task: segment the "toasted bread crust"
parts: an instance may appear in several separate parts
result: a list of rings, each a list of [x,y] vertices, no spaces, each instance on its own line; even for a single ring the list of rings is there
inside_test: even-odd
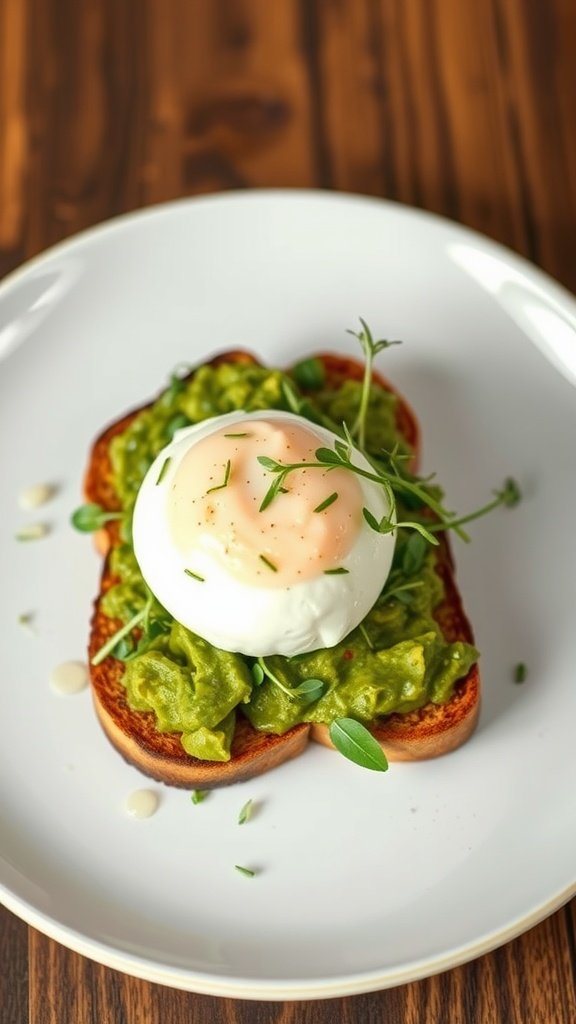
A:
[[[190,788],[212,788],[250,779],[300,754],[311,738],[332,747],[326,725],[300,725],[281,736],[266,734],[254,729],[242,715],[238,714],[230,762],[203,761],[192,757],[182,749],[179,733],[159,733],[153,713],[134,712],[127,704],[122,679],[124,669],[121,662],[109,656],[99,665],[91,667],[91,689],[97,717],[108,739],[127,761],[151,777],[169,785]],[[427,705],[418,711],[404,715],[394,714],[373,723],[370,728],[391,761],[414,760],[438,756],[454,749],[466,740],[475,727],[479,710],[480,684],[478,670],[475,665],[463,681],[457,684],[453,698],[445,705]],[[111,424],[94,442],[84,480],[85,498],[111,511],[119,509],[110,459],[110,444],[113,438],[123,432],[145,405]],[[438,570],[444,582],[446,596],[434,614],[447,640],[472,640],[472,632],[464,612],[455,582],[452,558],[447,539],[443,538]],[[100,592],[94,606],[89,645],[90,659],[119,627],[120,623],[105,616],[101,608],[102,597],[115,580],[105,559]],[[410,407],[384,378],[374,373],[374,380],[397,395],[397,426],[415,452],[412,468],[416,469],[420,448],[419,424]],[[326,353],[318,355],[324,365],[328,381],[336,386],[348,379],[362,379],[364,367],[355,360]],[[96,545],[103,557],[118,541],[118,526],[114,520],[96,534]],[[241,350],[218,355],[212,362],[256,362],[251,355]]]

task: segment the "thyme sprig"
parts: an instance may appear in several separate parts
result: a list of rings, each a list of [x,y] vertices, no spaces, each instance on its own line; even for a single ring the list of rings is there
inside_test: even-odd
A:
[[[266,470],[274,475],[273,481],[265,495],[260,507],[261,511],[268,507],[278,494],[290,474],[301,469],[321,469],[329,471],[339,468],[348,470],[383,487],[388,498],[389,510],[388,514],[379,520],[367,509],[362,510],[368,525],[377,532],[384,533],[392,532],[399,526],[413,528],[423,535],[431,544],[438,544],[437,540],[425,525],[417,521],[395,522],[395,490],[401,491],[405,490],[417,496],[421,504],[427,506],[444,522],[450,515],[422,484],[402,478],[394,459],[390,459],[391,471],[378,468],[367,470],[352,462],[350,444],[336,439],[333,449],[322,447],[315,451],[315,461],[291,463],[283,463],[266,456],[259,456],[258,461]]]
[[[125,662],[131,661],[139,655],[145,653],[159,636],[169,631],[169,623],[167,619],[158,617],[158,611],[153,612],[155,600],[153,595],[147,588],[147,595],[143,607],[115,632],[109,638],[95,653],[91,659],[91,664],[95,666],[99,665],[110,655]],[[131,634],[135,628],[139,629],[140,635],[137,643]]]
[[[453,530],[465,541],[471,539],[461,527],[500,506],[513,507],[521,500],[521,493],[517,483],[511,478],[507,479],[502,487],[494,492],[494,499],[477,510],[460,517],[447,510],[426,485],[427,481],[422,481],[410,474],[404,474],[402,464],[403,456],[395,452],[386,453],[388,468],[373,464],[370,471],[352,462],[350,445],[337,439],[333,449],[325,447],[318,448],[315,453],[315,461],[284,463],[266,456],[259,456],[258,461],[274,478],[259,509],[267,508],[279,493],[289,475],[300,469],[319,469],[330,471],[336,468],[345,469],[379,485],[385,490],[389,506],[388,514],[379,519],[367,508],[363,508],[363,516],[369,526],[378,533],[384,534],[392,532],[401,527],[415,530],[429,543],[437,545],[438,541],[435,534],[445,530]],[[396,520],[396,494],[409,497],[419,505],[433,514],[435,521]]]

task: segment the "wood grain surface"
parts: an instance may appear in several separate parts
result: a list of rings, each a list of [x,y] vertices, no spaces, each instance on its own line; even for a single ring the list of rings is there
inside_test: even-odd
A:
[[[225,189],[264,186],[322,187],[388,197],[450,216],[514,248],[576,292],[576,3],[565,0],[0,0],[0,277],[51,244],[110,216],[168,199]],[[576,1021],[575,902],[516,940],[470,964],[430,979],[376,994],[324,1002],[274,1004],[223,1000],[170,990],[113,972],[70,952],[26,926],[7,911],[0,911],[0,1024],[205,1024],[325,1024],[335,1021],[357,1024],[570,1024]]]

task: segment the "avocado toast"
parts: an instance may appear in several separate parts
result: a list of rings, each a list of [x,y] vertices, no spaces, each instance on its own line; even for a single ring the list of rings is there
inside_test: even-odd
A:
[[[97,716],[108,738],[125,759],[158,781],[189,788],[210,788],[252,778],[303,752],[310,738],[331,746],[330,723],[339,708],[365,724],[391,760],[414,760],[442,755],[463,743],[473,731],[478,717],[480,686],[472,633],[457,591],[449,543],[444,533],[436,546],[410,542],[411,531],[398,529],[396,565],[380,599],[360,627],[329,652],[315,652],[295,658],[269,658],[271,678],[255,681],[252,660],[211,650],[200,637],[192,637],[155,604],[147,620],[138,617],[146,590],[131,552],[130,515],[138,483],[153,456],[175,429],[233,408],[297,407],[302,416],[328,415],[336,426],[346,404],[358,403],[365,366],[352,359],[322,353],[305,362],[315,373],[267,371],[248,353],[235,351],[220,355],[181,378],[175,376],[157,401],[129,414],[107,428],[94,443],[85,476],[85,500],[103,511],[103,524],[95,539],[105,559],[100,591],[95,603],[89,646],[92,692]],[[367,441],[374,459],[382,449],[401,446],[407,476],[415,474],[420,452],[419,428],[412,410],[385,379],[373,374]],[[238,699],[233,708],[223,707],[225,726],[210,721],[198,727],[193,704],[203,685],[217,687],[219,671],[238,676]],[[289,695],[311,676],[325,680],[326,692],[310,704]],[[160,667],[167,670],[161,702],[152,694]],[[366,719],[367,694],[380,712]],[[161,422],[159,437],[146,451],[148,439]],[[140,463],[133,457],[144,437]],[[126,632],[135,611],[137,624]],[[183,729],[174,728],[182,713]],[[281,679],[282,690],[270,682]],[[182,687],[191,692],[181,699]],[[424,523],[430,510],[422,510]]]

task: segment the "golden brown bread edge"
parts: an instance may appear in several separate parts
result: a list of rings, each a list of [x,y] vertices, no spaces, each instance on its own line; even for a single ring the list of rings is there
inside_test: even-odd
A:
[[[281,736],[256,731],[242,715],[238,714],[230,762],[210,762],[193,758],[183,750],[178,733],[160,733],[156,728],[154,714],[134,711],[127,704],[122,679],[123,663],[109,656],[99,665],[90,667],[91,689],[96,715],[107,737],[124,759],[155,780],[174,786],[207,789],[247,780],[267,771],[302,753],[310,738],[332,747],[327,726],[302,724]],[[470,736],[476,724],[479,711],[480,681],[476,664],[457,686],[450,702],[439,706],[430,704],[415,712],[403,715],[394,714],[371,723],[370,729],[391,761],[410,761],[440,756],[458,747]],[[113,438],[123,432],[135,416],[147,406],[142,406],[110,425],[97,439],[93,445],[84,480],[85,499],[109,510],[119,509],[119,501],[114,489],[109,447]],[[465,615],[455,581],[453,563],[448,541],[443,537],[437,569],[444,582],[445,598],[434,614],[446,639],[473,642],[471,627]],[[105,616],[101,609],[101,597],[115,581],[109,567],[108,552],[118,540],[118,525],[113,521],[96,535],[97,548],[105,558],[100,590],[94,605],[89,644],[90,660],[121,624]],[[397,395],[397,427],[416,453],[412,468],[416,469],[420,448],[419,426],[411,408],[384,378],[374,373],[374,380]],[[348,379],[362,379],[363,366],[355,360],[320,352],[329,384],[336,387]],[[231,351],[215,357],[211,362],[255,362],[254,357],[243,351]]]

